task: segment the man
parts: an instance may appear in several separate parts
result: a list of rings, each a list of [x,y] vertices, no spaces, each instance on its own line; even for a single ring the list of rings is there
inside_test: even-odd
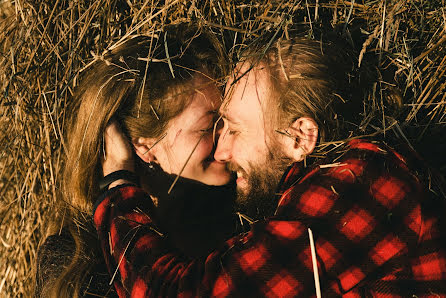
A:
[[[253,223],[251,232],[227,240],[226,245],[205,258],[192,260],[182,257],[170,249],[153,224],[156,212],[146,194],[139,188],[127,185],[116,187],[105,193],[94,214],[96,224],[110,270],[121,276],[112,276],[120,296],[176,296],[307,297],[316,295],[354,297],[368,296],[387,297],[441,297],[446,295],[446,257],[440,204],[427,196],[426,190],[411,168],[410,156],[406,157],[381,144],[357,139],[349,142],[326,142],[354,133],[355,127],[349,125],[356,112],[343,113],[342,105],[351,108],[368,96],[363,83],[365,74],[356,69],[354,58],[334,45],[328,45],[302,38],[296,38],[289,41],[278,41],[260,57],[255,55],[258,51],[252,50],[246,54],[247,59],[236,66],[235,74],[228,84],[228,95],[220,111],[224,120],[215,158],[228,164],[237,174],[237,185],[242,203],[262,216],[268,207],[262,202],[278,200],[273,216]],[[304,168],[304,162],[309,154],[327,151],[327,157]],[[110,146],[106,146],[108,162],[118,159]]]

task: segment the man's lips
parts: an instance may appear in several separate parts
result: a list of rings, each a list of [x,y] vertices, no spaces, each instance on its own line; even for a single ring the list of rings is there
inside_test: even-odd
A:
[[[242,172],[238,171],[236,172],[237,176],[236,182],[238,186],[242,187],[247,185],[247,181]]]

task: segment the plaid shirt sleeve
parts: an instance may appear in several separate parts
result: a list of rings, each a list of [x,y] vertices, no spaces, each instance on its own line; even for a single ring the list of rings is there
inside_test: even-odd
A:
[[[120,297],[172,296],[187,297],[208,296],[227,297],[307,297],[316,296],[308,229],[313,231],[322,296],[365,297],[446,297],[446,260],[444,234],[438,221],[439,205],[432,202],[426,197],[424,188],[408,168],[405,158],[385,146],[363,141],[353,141],[334,163],[316,166],[302,176],[297,174],[297,165],[288,172],[283,183],[283,191],[276,214],[268,220],[254,223],[250,232],[229,239],[223,248],[202,259],[188,259],[179,255],[166,246],[164,236],[153,226],[150,216],[153,207],[147,194],[132,185],[109,190],[95,211],[94,218],[107,264]]]

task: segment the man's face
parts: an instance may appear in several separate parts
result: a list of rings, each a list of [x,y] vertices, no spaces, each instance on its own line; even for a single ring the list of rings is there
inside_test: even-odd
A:
[[[225,123],[220,135],[215,155],[216,160],[228,163],[229,168],[237,173],[237,187],[242,203],[260,204],[258,200],[271,202],[278,183],[284,171],[291,161],[286,158],[277,139],[277,135],[274,131],[274,124],[269,114],[264,112],[274,113],[273,107],[269,98],[274,95],[268,71],[260,66],[258,66],[247,73],[236,82],[232,79],[227,83],[227,97],[221,107],[220,112]],[[246,63],[236,68],[236,79],[250,67]]]

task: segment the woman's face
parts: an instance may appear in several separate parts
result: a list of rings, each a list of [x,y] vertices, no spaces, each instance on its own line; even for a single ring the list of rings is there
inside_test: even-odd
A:
[[[218,110],[221,104],[220,93],[216,86],[208,79],[201,77],[194,80],[196,87],[196,91],[190,104],[185,108],[183,112],[169,122],[165,137],[157,144],[151,150],[156,160],[165,172],[173,174],[179,174],[183,177],[199,181],[209,185],[223,185],[228,183],[231,178],[231,173],[226,169],[226,164],[215,160],[214,155],[215,148],[213,130],[215,121],[218,117]]]

